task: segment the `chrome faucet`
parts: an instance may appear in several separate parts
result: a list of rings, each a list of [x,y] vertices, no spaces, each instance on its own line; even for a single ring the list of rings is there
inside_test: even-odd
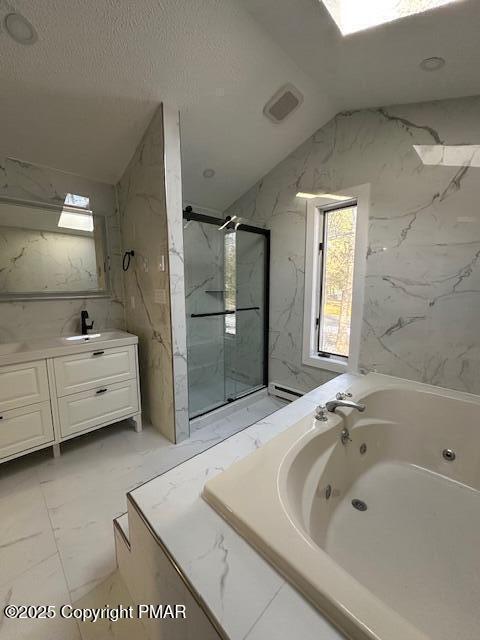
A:
[[[366,407],[364,404],[356,402],[352,400],[346,400],[346,398],[351,398],[353,394],[346,392],[336,394],[336,399],[332,401],[328,401],[325,405],[319,405],[316,410],[315,415],[315,419],[319,421],[328,421],[328,413],[335,413],[338,407],[342,407],[355,409],[361,412],[365,411]],[[346,446],[348,442],[351,442],[350,432],[348,428],[344,427],[340,434],[340,438],[342,445]]]
[[[365,411],[366,407],[364,404],[356,402],[352,400],[346,400],[345,397],[351,397],[353,394],[346,394],[338,393],[335,400],[327,402],[325,406],[326,411],[330,412],[335,413],[338,407],[342,407],[355,409],[361,412]],[[342,445],[346,446],[348,442],[351,442],[350,432],[348,428],[344,427],[340,434],[340,438]]]
[[[328,412],[335,413],[338,407],[342,407],[355,409],[361,412],[365,411],[366,407],[364,404],[353,401],[354,400],[335,399],[326,403],[325,407]]]
[[[336,399],[332,401],[328,401],[325,405],[320,405],[316,408],[315,419],[319,421],[328,421],[328,413],[335,413],[338,407],[342,407],[355,409],[361,412],[365,411],[366,407],[364,404],[356,402],[352,400],[348,400],[345,398],[351,398],[352,394],[348,392],[336,393]],[[341,433],[341,440],[343,445],[346,445],[348,441],[351,441],[349,430],[345,427]]]

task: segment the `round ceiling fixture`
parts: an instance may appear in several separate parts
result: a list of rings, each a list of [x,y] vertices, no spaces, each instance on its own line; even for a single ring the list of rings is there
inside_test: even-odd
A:
[[[203,177],[208,179],[209,178],[213,178],[215,174],[215,171],[212,169],[208,168],[203,171]]]
[[[446,63],[444,58],[434,56],[436,57],[430,57],[423,60],[420,64],[420,68],[425,71],[430,71],[428,72],[436,71],[444,67]]]
[[[18,13],[13,12],[6,15],[4,19],[4,27],[9,36],[18,43],[24,45],[30,45],[36,42],[38,38],[35,28],[33,26],[25,17]]]

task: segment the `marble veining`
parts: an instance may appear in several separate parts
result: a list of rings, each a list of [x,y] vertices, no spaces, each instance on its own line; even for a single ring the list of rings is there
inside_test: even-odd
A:
[[[130,496],[175,559],[184,574],[205,601],[211,613],[231,640],[272,637],[282,640],[297,637],[304,639],[340,640],[343,636],[317,611],[312,607],[240,536],[200,497],[205,482],[267,442],[296,422],[312,412],[317,405],[334,397],[336,392],[346,389],[358,376],[344,374],[270,415],[262,418],[250,427],[131,492]],[[297,634],[299,624],[302,634]]]
[[[171,441],[179,441],[189,435],[184,296],[183,279],[183,254],[181,194],[178,193],[180,176],[179,153],[175,153],[174,144],[179,144],[178,117],[168,110],[168,135],[162,106],[157,110],[138,147],[117,187],[123,245],[125,250],[134,249],[135,255],[128,270],[124,275],[127,328],[139,337],[139,358],[144,409],[151,422]],[[167,154],[167,136],[169,149]]]
[[[76,291],[96,291],[101,288],[97,274],[97,263],[94,238],[51,232],[0,226],[0,293],[46,292],[50,293]],[[99,258],[103,261],[103,256]]]
[[[124,250],[132,249],[136,252],[129,269],[124,274],[125,298],[127,302],[126,323],[128,330],[139,336],[139,361],[141,380],[142,405],[147,418],[169,439],[174,440],[174,413],[171,322],[169,301],[167,224],[165,207],[163,118],[161,107],[156,112],[129,164],[117,186],[121,231]],[[163,272],[158,269],[163,257],[166,264]]]
[[[413,145],[456,146],[479,144],[480,136],[480,97],[467,98],[339,113],[232,205],[227,211],[267,225],[272,233],[270,379],[307,390],[331,377],[330,373],[303,365],[301,359],[304,283],[305,202],[294,197],[297,191],[335,191],[366,183],[371,185],[369,240],[360,359],[360,366],[364,369],[474,393],[480,393],[480,344],[477,327],[480,298],[480,232],[478,164],[474,153],[463,154],[462,167],[443,164],[444,153],[429,156],[425,165]]]
[[[182,183],[180,139],[180,130],[179,111],[167,105],[163,105],[164,145],[165,180],[165,200],[167,221],[170,305],[171,309],[171,319],[174,389],[175,429],[175,441],[179,442],[189,437],[189,411],[188,388],[187,351],[184,265],[183,228]]]
[[[111,295],[104,298],[97,298],[0,302],[0,342],[13,342],[27,338],[39,338],[79,333],[80,311],[88,307],[90,317],[95,321],[95,330],[125,329],[123,284],[122,280],[120,232],[114,187],[62,171],[6,157],[0,164],[0,197],[36,203],[62,205],[68,192],[89,196],[93,211],[105,216],[106,227],[109,241],[110,257],[108,266]]]

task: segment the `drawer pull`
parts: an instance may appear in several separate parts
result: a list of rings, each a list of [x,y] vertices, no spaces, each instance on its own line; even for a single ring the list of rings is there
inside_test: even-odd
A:
[[[104,352],[102,349],[101,351],[97,351],[93,352],[93,356],[99,356],[104,354]]]
[[[3,416],[0,416],[0,420],[3,420]]]
[[[96,391],[96,393],[97,395],[102,394],[106,392],[107,392],[107,388],[102,388],[104,389],[100,389]]]

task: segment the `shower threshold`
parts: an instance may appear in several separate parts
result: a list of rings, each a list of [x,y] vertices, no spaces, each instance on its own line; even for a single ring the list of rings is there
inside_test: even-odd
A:
[[[197,405],[198,409],[196,410],[191,408],[190,420],[200,417],[225,406],[228,406],[240,399],[267,387],[265,386],[267,385],[261,384],[253,387],[245,385],[245,389],[241,391],[237,390],[237,395],[234,397],[228,397],[225,399],[218,400],[213,398],[211,402],[205,402],[205,399],[208,398],[209,392],[209,386],[204,387],[195,385],[190,388],[189,391],[191,407]],[[236,383],[237,386],[242,383]]]
[[[201,427],[203,421],[209,422],[213,419],[219,419],[230,414],[234,410],[249,406],[253,402],[260,398],[268,396],[267,386],[263,385],[259,385],[243,392],[234,399],[219,403],[190,417],[190,424],[191,432]]]

